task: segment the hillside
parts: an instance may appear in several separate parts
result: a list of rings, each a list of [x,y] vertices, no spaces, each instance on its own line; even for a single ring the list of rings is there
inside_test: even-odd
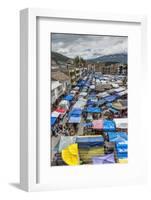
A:
[[[127,54],[114,54],[112,55],[107,55],[92,59],[90,59],[87,61],[94,63],[98,62],[107,63],[107,62],[114,63],[120,63],[127,64]]]
[[[67,57],[63,55],[56,52],[51,52],[51,59],[55,61],[57,63],[63,62],[61,63],[67,62],[70,58]]]

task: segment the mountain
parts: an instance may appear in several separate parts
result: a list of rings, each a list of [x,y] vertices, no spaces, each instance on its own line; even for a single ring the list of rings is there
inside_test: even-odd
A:
[[[51,59],[55,61],[57,64],[62,63],[68,62],[67,61],[71,58],[69,58],[63,55],[56,52],[51,52]]]
[[[90,62],[94,63],[98,62],[109,63],[107,62],[112,63],[118,63],[127,64],[127,54],[113,54],[111,55],[107,55],[98,57],[93,59],[89,59],[88,62]]]

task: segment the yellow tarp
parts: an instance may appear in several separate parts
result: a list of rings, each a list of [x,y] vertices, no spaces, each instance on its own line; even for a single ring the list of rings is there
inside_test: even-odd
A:
[[[79,165],[80,164],[79,160],[78,145],[76,144],[72,144],[70,145],[66,148],[62,150],[61,154],[63,161],[67,164],[71,166],[75,165]]]
[[[118,162],[122,164],[128,163],[128,159],[119,159]]]

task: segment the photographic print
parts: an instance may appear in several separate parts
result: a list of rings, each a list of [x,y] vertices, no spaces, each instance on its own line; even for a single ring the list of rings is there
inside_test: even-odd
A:
[[[50,33],[50,39],[51,43],[50,48],[51,66],[51,77],[50,118],[50,135],[51,139],[50,148],[50,166],[68,166],[104,164],[124,164],[128,163],[128,90],[128,36],[97,35],[79,34],[59,33]]]

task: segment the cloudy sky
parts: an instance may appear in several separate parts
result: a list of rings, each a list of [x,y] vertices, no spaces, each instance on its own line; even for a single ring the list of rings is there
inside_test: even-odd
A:
[[[128,38],[126,37],[112,36],[102,36],[75,34],[68,34],[52,33],[51,35],[52,47],[52,51],[54,51],[64,55],[70,58],[75,58],[73,57],[80,56],[84,58],[84,59],[88,59],[95,58],[100,56],[113,54],[118,53],[127,53],[128,44],[127,43]]]

